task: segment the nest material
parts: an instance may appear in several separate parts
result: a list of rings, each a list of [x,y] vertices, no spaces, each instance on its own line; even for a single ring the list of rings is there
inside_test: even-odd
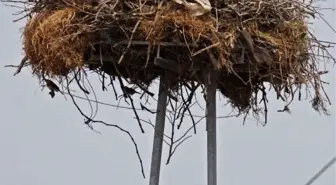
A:
[[[38,73],[43,73],[45,72],[49,75],[67,75],[72,69],[80,68],[84,65],[83,58],[83,53],[89,46],[89,35],[83,36],[81,32],[82,27],[77,25],[82,19],[76,14],[80,12],[73,8],[65,8],[60,10],[42,13],[35,15],[27,24],[24,31],[24,44],[25,52],[29,60],[34,71]]]
[[[204,85],[208,74],[214,67],[218,72],[218,88],[222,94],[229,98],[230,102],[241,110],[250,109],[256,98],[253,94],[261,89],[263,82],[270,82],[276,90],[278,96],[303,84],[314,86],[316,96],[320,96],[320,81],[315,56],[308,53],[311,46],[308,29],[304,19],[311,14],[309,6],[303,5],[300,1],[286,0],[273,0],[267,1],[253,0],[249,1],[239,0],[230,0],[211,4],[216,5],[217,10],[203,16],[193,17],[182,7],[173,3],[163,3],[159,6],[136,0],[124,1],[117,1],[113,0],[102,3],[91,1],[56,0],[52,1],[37,1],[33,5],[30,13],[33,17],[27,23],[24,34],[24,49],[36,74],[66,76],[69,72],[85,66],[91,70],[99,70],[111,75],[129,79],[131,83],[148,85],[159,76],[170,75],[167,86],[174,90],[179,84],[185,84],[189,82],[198,82]],[[160,49],[160,56],[171,62],[167,67],[155,65],[154,59]],[[168,67],[176,69],[168,71]],[[162,44],[158,45],[164,42],[172,45]]]

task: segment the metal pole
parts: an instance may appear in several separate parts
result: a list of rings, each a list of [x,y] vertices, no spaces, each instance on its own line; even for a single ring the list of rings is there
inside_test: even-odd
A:
[[[163,85],[164,79],[163,75],[162,77],[161,75],[160,80],[158,98],[157,109],[154,136],[153,146],[152,153],[152,157],[150,173],[150,178],[149,185],[159,185],[160,171],[161,164],[162,150],[164,132],[165,122],[166,110],[167,94],[166,90]]]
[[[208,175],[207,184],[210,185],[217,185],[217,158],[216,137],[216,86],[217,88],[216,81],[216,72],[212,71],[210,75],[206,89],[206,119],[207,141],[207,161]]]

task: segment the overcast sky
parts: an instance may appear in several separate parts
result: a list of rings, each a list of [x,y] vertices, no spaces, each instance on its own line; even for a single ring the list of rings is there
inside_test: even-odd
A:
[[[7,64],[18,64],[22,57],[21,33],[19,29],[23,26],[25,22],[13,23],[13,9],[0,5],[0,12],[0,157],[0,184],[7,185],[70,185],[74,184],[89,185],[94,184],[105,185],[116,184],[129,185],[133,184],[146,185],[148,181],[153,131],[150,126],[145,125],[146,134],[141,134],[131,111],[109,107],[100,106],[98,118],[111,123],[118,124],[126,128],[136,137],[144,165],[147,178],[143,179],[140,171],[140,167],[131,142],[127,136],[115,129],[97,125],[95,128],[102,133],[98,135],[83,124],[83,118],[77,111],[71,102],[58,95],[52,100],[47,91],[41,92],[37,80],[31,76],[30,71],[25,68],[18,76],[13,77],[14,69],[1,67]],[[269,123],[265,128],[250,120],[243,126],[242,118],[226,119],[218,119],[218,185],[302,185],[335,155],[335,104],[330,107],[331,116],[323,116],[313,111],[308,101],[294,103],[291,108],[293,114],[285,114],[276,112],[285,104],[276,101],[272,96],[269,111]],[[204,123],[198,127],[198,133],[181,146],[168,166],[162,165],[161,185],[202,185],[206,184],[206,135]],[[323,40],[335,41],[335,34],[321,21],[317,21],[314,28],[315,33]],[[335,75],[334,68],[329,64],[330,72],[323,78],[331,84],[325,87],[332,102],[335,102]],[[335,185],[335,165],[314,183],[314,185]],[[101,92],[97,90],[99,100],[115,104],[113,91]],[[335,13],[330,11],[324,11],[325,17],[335,29]],[[217,115],[226,115],[230,109],[223,107],[221,102]],[[325,0],[324,7],[335,7],[335,0]],[[142,114],[143,118],[153,120],[153,116]],[[165,146],[163,161],[165,163],[167,147]],[[199,110],[195,114],[202,115],[203,111]],[[185,122],[185,128],[192,123]],[[99,83],[93,84],[100,89]]]

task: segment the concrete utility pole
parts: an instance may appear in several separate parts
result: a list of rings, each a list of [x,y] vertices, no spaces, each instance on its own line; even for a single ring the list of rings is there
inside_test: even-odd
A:
[[[207,175],[207,185],[217,185],[217,157],[216,136],[217,129],[216,126],[216,95],[217,79],[217,75],[215,71],[211,71],[210,78],[207,82],[206,89],[206,119],[207,141],[207,166],[208,170]]]
[[[158,98],[157,109],[154,133],[154,137],[152,153],[152,157],[150,173],[150,178],[149,185],[159,185],[160,173],[161,162],[162,152],[163,139],[164,135],[165,122],[166,112],[167,94],[166,90],[163,84],[164,84],[164,77],[162,76],[161,75],[160,80]]]

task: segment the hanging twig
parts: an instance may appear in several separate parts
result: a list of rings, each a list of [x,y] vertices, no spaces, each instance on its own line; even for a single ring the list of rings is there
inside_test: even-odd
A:
[[[92,123],[100,123],[106,126],[114,127],[127,134],[130,138],[131,139],[136,151],[137,156],[140,163],[141,168],[141,172],[144,178],[145,178],[145,176],[142,159],[139,152],[138,146],[135,140],[129,131],[126,130],[117,125],[111,124],[109,124],[103,121],[95,120],[94,120],[86,115],[80,108],[77,104],[74,98],[71,93],[69,87],[68,89],[67,88],[68,92],[67,94],[71,97],[73,103],[82,116],[86,119],[85,122],[85,124],[89,126],[92,130],[94,130],[91,124]],[[69,81],[66,77],[67,83],[68,87],[69,85]]]

